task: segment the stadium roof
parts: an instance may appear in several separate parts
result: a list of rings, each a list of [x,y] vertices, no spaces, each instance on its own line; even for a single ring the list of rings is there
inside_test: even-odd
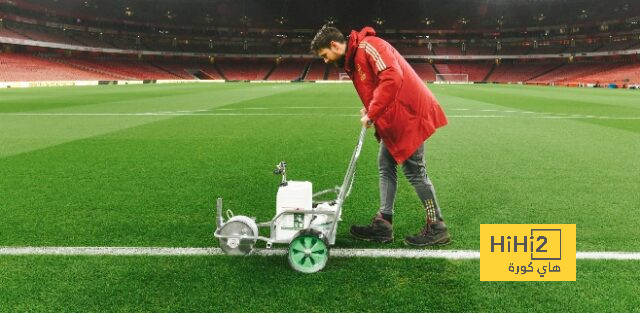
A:
[[[640,16],[640,2],[628,0],[595,1],[591,0],[472,0],[401,0],[397,1],[333,0],[314,1],[300,0],[92,0],[0,0],[1,3],[14,5],[19,8],[43,12],[52,17],[59,15],[76,15],[80,18],[89,19],[97,17],[154,24],[164,24],[194,26],[285,28],[317,28],[326,23],[332,23],[343,29],[358,28],[364,25],[373,25],[379,28],[469,29],[476,28],[511,28],[592,22],[597,23]]]

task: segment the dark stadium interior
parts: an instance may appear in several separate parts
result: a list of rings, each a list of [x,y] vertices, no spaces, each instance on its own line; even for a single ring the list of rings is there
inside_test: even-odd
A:
[[[340,71],[318,61],[309,52],[309,43],[318,28],[326,24],[336,26],[345,32],[370,25],[406,57],[425,81],[434,81],[437,74],[465,74],[474,82],[554,84],[572,85],[612,83],[626,85],[639,83],[637,54],[640,47],[640,5],[639,1],[545,0],[424,1],[414,0],[391,1],[333,0],[328,1],[258,0],[113,1],[100,0],[0,0],[1,81],[91,79],[200,79],[309,81],[340,78]],[[50,69],[45,73],[37,70],[44,67]]]
[[[142,0],[138,1],[124,0],[30,0],[26,1],[0,1],[5,4],[4,9],[16,12],[37,11],[55,21],[75,22],[75,17],[86,19],[79,24],[89,25],[97,17],[118,22],[125,20],[154,25],[192,26],[196,27],[217,26],[227,27],[296,28],[320,27],[330,16],[337,21],[336,26],[347,28],[357,28],[370,23],[376,18],[383,18],[385,24],[395,28],[415,28],[428,18],[434,21],[420,27],[426,29],[495,28],[497,19],[501,19],[504,28],[538,25],[546,26],[571,23],[600,22],[606,20],[627,18],[638,14],[639,7],[637,2],[631,1],[556,0],[546,1],[516,0],[464,0],[442,1],[426,0],[374,1],[356,0],[302,1],[280,0]],[[464,17],[470,21],[465,24],[459,23],[459,19]]]

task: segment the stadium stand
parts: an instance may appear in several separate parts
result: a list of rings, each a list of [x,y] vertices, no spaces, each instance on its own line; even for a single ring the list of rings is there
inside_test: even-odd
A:
[[[578,53],[587,52],[592,52],[597,50],[603,45],[596,43],[580,42],[582,43],[576,43],[576,45],[570,49],[570,51]]]
[[[640,41],[628,47],[627,49],[640,49]]]
[[[110,44],[119,49],[123,49],[136,50],[142,48],[142,46],[136,43],[134,39],[130,38],[115,38],[111,39]]]
[[[305,78],[305,80],[309,81],[322,80],[324,79],[326,69],[326,65],[320,60],[315,60],[311,62],[310,63],[309,69]]]
[[[115,48],[116,47],[104,40],[102,40],[97,36],[92,34],[88,34],[76,33],[71,35],[71,38],[76,42],[82,45],[93,47],[111,48]]]
[[[217,72],[214,66],[210,64],[193,62],[124,60],[120,59],[103,59],[84,57],[62,57],[58,56],[42,57],[24,54],[6,53],[0,53],[0,81],[33,81],[56,80],[153,80],[166,79],[170,80],[181,79],[189,80],[196,79],[223,79]]]
[[[568,47],[563,45],[552,45],[548,46],[540,46],[536,48],[531,49],[528,54],[557,54],[562,53],[566,51]]]
[[[289,59],[282,59],[280,63],[276,66],[272,73],[269,75],[268,80],[296,80],[301,78],[304,69],[307,62],[303,60]]]
[[[512,83],[525,82],[541,74],[551,70],[560,65],[557,63],[546,63],[544,64],[501,64],[497,65],[487,80],[487,82],[506,83],[514,82]]]
[[[411,46],[403,45],[401,46],[397,46],[396,48],[401,54],[406,55],[431,55],[432,53],[433,52],[429,51],[427,46]]]
[[[76,41],[60,32],[56,32],[52,31],[48,32],[43,32],[35,29],[24,27],[14,27],[10,30],[21,35],[29,39],[37,41],[52,42],[73,45],[82,45],[82,43]]]
[[[630,49],[638,46],[639,42],[635,40],[624,40],[626,41],[611,42],[603,45],[596,51],[612,51]]]
[[[342,68],[337,68],[337,67],[333,65],[330,65],[326,68],[328,68],[328,73],[326,77],[327,80],[339,80],[340,78],[340,74],[342,74],[346,75],[346,74]]]
[[[629,64],[625,64],[613,69],[594,74],[586,75],[573,80],[574,83],[593,84],[599,84],[603,85],[610,84],[618,84],[622,85],[629,84],[640,84],[640,63],[633,63]]]
[[[435,56],[436,55],[461,55],[461,51],[459,47],[451,46],[436,46],[433,48]]]
[[[227,59],[216,62],[218,66],[224,75],[229,80],[263,80],[270,70],[273,65],[273,60],[266,61],[258,59]]]
[[[436,73],[432,65],[431,64],[419,63],[411,63],[410,65],[412,66],[420,78],[424,81],[432,82],[435,81],[436,77]]]
[[[496,54],[495,52],[495,48],[483,47],[469,47],[466,53],[468,55],[492,55]]]
[[[205,29],[186,20],[174,25],[167,24],[164,15],[159,19],[151,12],[138,12],[131,21],[125,22],[111,12],[80,7],[79,11],[49,10],[46,3],[27,5],[20,1],[4,1],[0,5],[10,15],[0,15],[0,37],[5,39],[1,50],[14,52],[3,55],[4,78],[16,74],[16,79],[41,80],[67,79],[72,72],[78,75],[74,79],[121,79],[152,80],[156,79],[309,80],[339,79],[341,71],[310,55],[307,48],[312,30],[295,28],[291,25],[273,25],[266,20],[251,26],[230,24]],[[619,21],[611,21],[605,31],[600,23],[585,21],[579,29],[551,27],[529,24],[520,26],[536,26],[526,32],[513,25],[511,29],[482,24],[488,21],[471,17],[472,24],[436,31],[413,22],[405,29],[401,27],[377,29],[380,36],[388,40],[405,56],[416,56],[408,59],[423,81],[434,81],[437,74],[469,74],[469,81],[502,83],[513,82],[568,85],[605,82],[624,83],[637,81],[637,52],[627,50],[640,48],[640,32],[622,19],[640,14],[640,5],[632,5],[631,10],[619,13]],[[19,38],[79,46],[62,51],[53,47],[30,47],[28,43],[20,43]],[[546,15],[544,25],[563,25],[569,22],[563,14]],[[76,52],[85,47],[133,50],[125,51]],[[611,56],[603,57],[587,53],[617,51]],[[40,71],[32,64],[49,64],[50,68]],[[575,54],[575,62],[565,64],[569,53]],[[592,9],[592,18],[597,18],[601,12]],[[25,71],[20,71],[20,62],[25,62]],[[515,23],[519,20],[506,18],[507,23]],[[466,56],[486,56],[477,60]],[[431,42],[433,49],[429,52],[427,41]],[[215,63],[206,63],[210,56]],[[503,42],[497,50],[497,40]],[[446,24],[439,20],[437,27]],[[536,49],[532,38],[537,38]],[[462,51],[463,41],[467,51]],[[116,4],[112,9],[121,10]]]
[[[124,79],[154,80],[161,79],[180,79],[180,77],[146,62],[126,60],[108,60],[96,59],[74,58],[59,58],[58,60],[67,64],[91,71]]]
[[[34,56],[24,54],[4,53],[0,53],[0,81],[34,81],[57,80],[63,81],[66,80],[111,80],[115,78],[109,75],[80,69],[64,64]]]
[[[0,37],[4,37],[20,39],[29,39],[29,38],[23,35],[11,30],[7,28],[0,28]]]
[[[568,63],[556,68],[549,72],[540,76],[536,77],[528,82],[535,84],[551,84],[549,83],[565,84],[569,83],[573,79],[580,77],[599,73],[621,66],[620,64],[613,63],[607,62],[609,63]]]
[[[192,80],[198,78],[193,75],[199,72],[197,71],[202,71],[208,79],[222,79],[222,77],[220,76],[212,65],[187,62],[178,62],[172,61],[164,62],[150,61],[149,63],[158,68],[170,73],[176,77],[180,79]]]
[[[440,74],[468,74],[468,81],[473,82],[482,82],[488,73],[492,66],[492,64],[476,63],[451,63],[447,64],[435,64],[436,68]]]
[[[525,46],[518,45],[514,46],[502,46],[501,49],[498,54],[501,55],[525,55],[529,53],[532,49],[532,46]]]

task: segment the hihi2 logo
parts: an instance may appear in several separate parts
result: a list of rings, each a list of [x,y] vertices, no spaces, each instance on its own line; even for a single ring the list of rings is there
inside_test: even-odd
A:
[[[480,281],[576,281],[576,229],[575,224],[481,224],[480,231]]]

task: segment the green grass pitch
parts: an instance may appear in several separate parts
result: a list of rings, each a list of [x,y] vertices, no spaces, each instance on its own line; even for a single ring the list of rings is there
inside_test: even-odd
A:
[[[277,162],[287,160],[289,179],[313,181],[315,191],[340,184],[359,131],[358,112],[361,105],[351,84],[258,84],[228,83],[44,88],[0,90],[0,246],[102,246],[217,247],[213,239],[215,198],[223,197],[225,208],[265,221],[273,218],[278,178],[271,173]],[[236,258],[224,256],[196,257],[102,256],[0,256],[0,312],[67,311],[140,311],[287,312],[291,311],[502,312],[554,311],[618,312],[637,311],[640,306],[640,261],[577,261],[577,282],[480,282],[478,260],[332,258],[322,272],[308,276],[291,271],[283,256]],[[427,167],[454,241],[443,249],[479,249],[479,225],[485,223],[577,223],[577,251],[640,251],[640,92],[627,90],[561,88],[508,85],[430,85],[449,117],[449,124],[427,141]],[[345,204],[336,244],[337,248],[402,248],[402,239],[422,228],[423,212],[410,184],[400,175],[394,222],[395,243],[384,245],[355,241],[347,232],[352,223],[368,223],[378,207],[377,143],[370,131],[363,148],[352,193]]]

